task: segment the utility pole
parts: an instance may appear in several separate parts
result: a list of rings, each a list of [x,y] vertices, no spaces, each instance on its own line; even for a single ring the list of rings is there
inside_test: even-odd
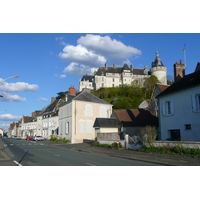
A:
[[[183,48],[184,56],[185,70],[186,68],[186,43]]]

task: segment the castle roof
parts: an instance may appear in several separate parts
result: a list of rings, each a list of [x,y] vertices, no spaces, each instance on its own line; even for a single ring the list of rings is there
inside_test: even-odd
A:
[[[156,52],[156,57],[154,61],[153,63],[152,61],[152,68],[155,67],[160,66],[164,66],[159,56],[159,54],[157,50]]]
[[[94,77],[93,75],[87,75],[87,74],[83,76],[81,80],[82,81],[87,81],[92,82],[92,81]]]
[[[145,69],[140,69],[136,68],[130,69],[126,63],[125,63],[123,67],[109,66],[101,67],[97,70],[96,75],[103,76],[101,75],[105,76],[107,72],[108,73],[116,74],[120,74],[124,71],[122,70],[129,70],[135,75],[145,75],[144,70]]]

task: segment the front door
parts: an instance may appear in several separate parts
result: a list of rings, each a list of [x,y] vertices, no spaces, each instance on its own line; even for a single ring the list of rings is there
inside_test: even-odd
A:
[[[174,130],[170,130],[171,138],[175,141],[180,141],[181,139],[180,133],[180,129],[176,129]]]

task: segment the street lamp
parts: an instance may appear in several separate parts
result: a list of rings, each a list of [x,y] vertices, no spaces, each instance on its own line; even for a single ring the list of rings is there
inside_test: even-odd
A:
[[[7,78],[0,82],[0,85],[2,85],[6,80],[12,78],[16,78],[20,76],[16,75],[14,76],[12,76]]]

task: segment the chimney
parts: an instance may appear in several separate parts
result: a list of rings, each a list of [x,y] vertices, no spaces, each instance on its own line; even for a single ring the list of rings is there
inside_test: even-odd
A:
[[[32,112],[32,117],[35,117],[36,116],[36,112]]]
[[[183,78],[185,75],[185,66],[186,65],[182,64],[182,60],[181,59],[179,64],[177,61],[174,65],[174,81],[176,82]]]
[[[55,97],[51,97],[51,102],[52,104],[55,100]]]
[[[73,85],[69,88],[68,94],[70,95],[74,95],[75,97],[76,93],[76,90]]]
[[[107,63],[105,63],[105,70],[107,70]]]

